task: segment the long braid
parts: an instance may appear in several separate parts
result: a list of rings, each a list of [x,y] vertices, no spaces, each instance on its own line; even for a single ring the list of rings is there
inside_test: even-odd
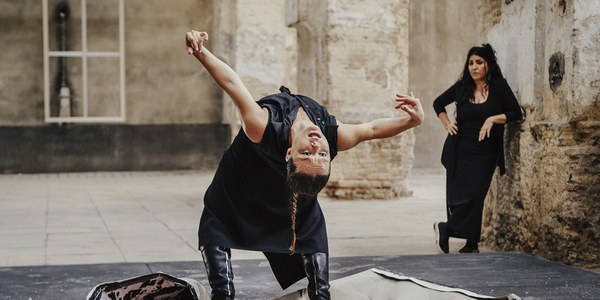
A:
[[[316,196],[321,189],[326,185],[329,177],[329,173],[326,175],[321,175],[311,176],[298,172],[292,158],[290,158],[287,163],[287,181],[290,193],[289,204],[292,234],[289,250],[291,253],[295,253],[297,238],[296,231],[298,208],[298,200],[302,195],[310,197],[314,197],[316,202]]]
[[[295,192],[291,192],[290,195],[290,206],[289,204],[290,210],[291,222],[292,236],[289,248],[289,252],[294,253],[295,252],[296,240],[296,222],[297,208],[298,194]]]

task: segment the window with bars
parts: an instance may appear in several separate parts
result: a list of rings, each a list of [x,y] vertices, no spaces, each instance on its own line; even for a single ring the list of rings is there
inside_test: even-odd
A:
[[[49,123],[119,122],[125,122],[125,77],[124,67],[125,63],[124,42],[124,0],[43,0],[43,10],[44,85],[45,121]]]

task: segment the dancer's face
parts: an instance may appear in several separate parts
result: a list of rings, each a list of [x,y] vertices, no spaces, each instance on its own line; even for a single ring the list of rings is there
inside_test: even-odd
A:
[[[474,81],[481,80],[485,80],[485,77],[487,73],[488,68],[487,61],[481,57],[477,55],[473,55],[469,57],[468,64],[469,72],[471,76]]]
[[[328,142],[318,126],[309,121],[304,121],[300,122],[295,122],[292,131],[292,138],[291,145],[286,154],[286,161],[293,157],[298,172],[312,176],[321,175],[328,175],[330,168],[330,151]]]

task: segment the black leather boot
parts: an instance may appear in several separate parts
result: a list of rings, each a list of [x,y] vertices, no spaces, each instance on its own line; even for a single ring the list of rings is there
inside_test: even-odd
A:
[[[330,299],[330,290],[328,268],[328,254],[324,253],[316,253],[312,254],[302,254],[302,258],[308,282],[308,289],[309,299],[314,300]]]
[[[235,295],[235,291],[233,281],[234,276],[233,274],[231,262],[231,254],[230,249],[216,246],[209,246],[207,247],[202,247],[201,251],[208,278],[209,284],[211,288],[211,299],[216,300],[225,300],[234,299]]]

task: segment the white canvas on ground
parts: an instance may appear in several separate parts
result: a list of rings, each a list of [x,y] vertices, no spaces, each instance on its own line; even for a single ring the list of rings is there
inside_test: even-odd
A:
[[[433,283],[375,268],[346,277],[331,281],[331,298],[334,299],[372,300],[370,299],[387,300],[403,299],[422,300],[461,300],[484,299],[509,300],[521,300],[521,298],[513,294],[500,297],[495,297],[478,294],[467,290],[445,286]],[[294,300],[309,299],[306,288],[273,300]]]

